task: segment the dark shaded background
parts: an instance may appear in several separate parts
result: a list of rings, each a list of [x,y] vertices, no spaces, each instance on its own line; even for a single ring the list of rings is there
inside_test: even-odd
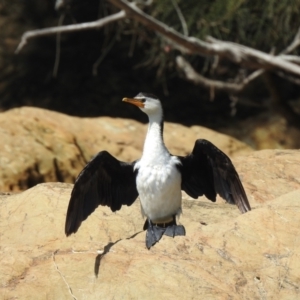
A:
[[[232,100],[226,93],[216,93],[214,101],[210,100],[209,91],[186,81],[174,65],[174,59],[178,53],[165,41],[139,24],[129,21],[114,23],[100,30],[62,34],[60,60],[57,78],[52,75],[55,58],[56,36],[40,38],[31,41],[18,55],[13,54],[24,31],[32,29],[56,26],[61,12],[54,11],[54,1],[22,0],[0,1],[0,21],[1,25],[0,62],[1,71],[0,78],[0,109],[5,110],[14,107],[28,105],[46,108],[77,116],[103,116],[126,117],[146,121],[145,117],[136,109],[120,102],[124,96],[133,96],[142,91],[158,95],[164,103],[166,120],[189,125],[198,124],[214,128],[219,128],[256,115],[270,109],[269,93],[262,79],[256,81],[240,95],[237,103],[232,110]],[[231,1],[219,0],[209,4],[202,0],[202,9],[190,0],[178,2],[186,16],[192,35],[214,34],[218,38],[230,39],[255,46],[264,50],[271,49],[272,43],[267,48],[267,42],[271,41],[279,48],[284,48],[294,35],[298,26],[295,17],[299,11],[292,11],[289,24],[283,24],[282,28],[272,29],[272,15],[264,17],[272,1],[267,1],[260,6],[258,1],[239,1],[230,6]],[[90,1],[74,0],[65,12],[64,24],[68,24],[92,21],[116,11],[107,1],[92,0]],[[227,62],[221,62],[214,74],[211,69],[212,58],[190,57],[190,61],[206,76],[227,80],[230,75],[235,76],[239,68]],[[153,15],[180,30],[180,24],[169,1],[154,1],[153,7],[146,9]],[[292,100],[298,98],[300,88],[280,79],[281,90],[286,98]],[[106,50],[106,55],[99,66],[97,75],[92,75],[93,65]],[[296,8],[295,1],[286,1],[286,11]],[[273,10],[273,18],[283,12],[277,7],[278,11]],[[260,24],[253,26],[255,18],[259,18]],[[248,25],[244,19],[242,13],[248,15]],[[263,32],[265,39],[259,34],[258,30]],[[216,25],[211,25],[214,20]]]

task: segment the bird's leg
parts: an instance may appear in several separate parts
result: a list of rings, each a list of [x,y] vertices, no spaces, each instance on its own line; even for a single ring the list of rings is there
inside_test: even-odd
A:
[[[150,221],[152,220],[147,219],[148,224],[148,228],[146,224],[144,226],[145,229],[147,229],[146,236],[146,247],[149,249],[157,242],[160,240],[166,229],[155,225]]]
[[[164,234],[165,235],[172,237],[177,236],[185,236],[185,229],[183,225],[177,225],[176,221],[176,217],[174,214],[173,219],[173,221],[171,222],[169,226],[167,226],[165,231]]]
[[[177,225],[176,220],[176,216],[174,215],[172,221],[168,223],[156,224],[154,224],[151,220],[147,219],[144,225],[143,230],[147,230],[146,235],[146,245],[148,249],[149,249],[160,240],[163,235],[166,235],[171,237],[178,236],[184,236],[185,234],[185,229],[183,225]]]

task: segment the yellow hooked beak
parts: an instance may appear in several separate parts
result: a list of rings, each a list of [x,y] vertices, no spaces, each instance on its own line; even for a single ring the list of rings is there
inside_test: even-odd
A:
[[[141,99],[131,98],[123,98],[122,101],[125,102],[129,103],[141,108],[145,108],[143,107],[145,106]]]

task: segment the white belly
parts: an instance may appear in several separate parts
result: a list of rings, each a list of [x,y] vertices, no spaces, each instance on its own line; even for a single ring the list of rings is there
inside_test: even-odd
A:
[[[170,159],[168,163],[151,165],[151,163],[147,164],[140,164],[137,179],[137,189],[139,193],[142,209],[142,213],[148,218],[153,221],[160,221],[165,220],[181,212],[181,175],[174,163],[174,159]]]

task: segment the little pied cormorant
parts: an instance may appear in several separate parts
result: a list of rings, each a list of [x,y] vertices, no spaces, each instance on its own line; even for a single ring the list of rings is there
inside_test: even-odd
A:
[[[146,245],[148,249],[161,239],[162,235],[172,236],[185,235],[185,227],[176,224],[176,216],[181,213],[182,190],[194,199],[204,195],[210,200],[215,202],[217,193],[230,204],[236,204],[241,212],[245,213],[251,210],[246,194],[238,175],[230,159],[219,149],[207,140],[201,139],[196,140],[192,153],[184,157],[170,154],[163,141],[163,110],[160,100],[155,96],[140,92],[135,98],[124,98],[122,101],[135,105],[148,115],[149,124],[141,159],[130,163],[119,161],[106,151],[101,151],[86,165],[77,178],[72,191],[66,217],[65,232],[67,236],[77,231],[82,223],[99,205],[108,206],[114,212],[121,209],[122,205],[132,205],[139,195],[140,199],[142,214],[147,218],[143,229],[146,230]]]

